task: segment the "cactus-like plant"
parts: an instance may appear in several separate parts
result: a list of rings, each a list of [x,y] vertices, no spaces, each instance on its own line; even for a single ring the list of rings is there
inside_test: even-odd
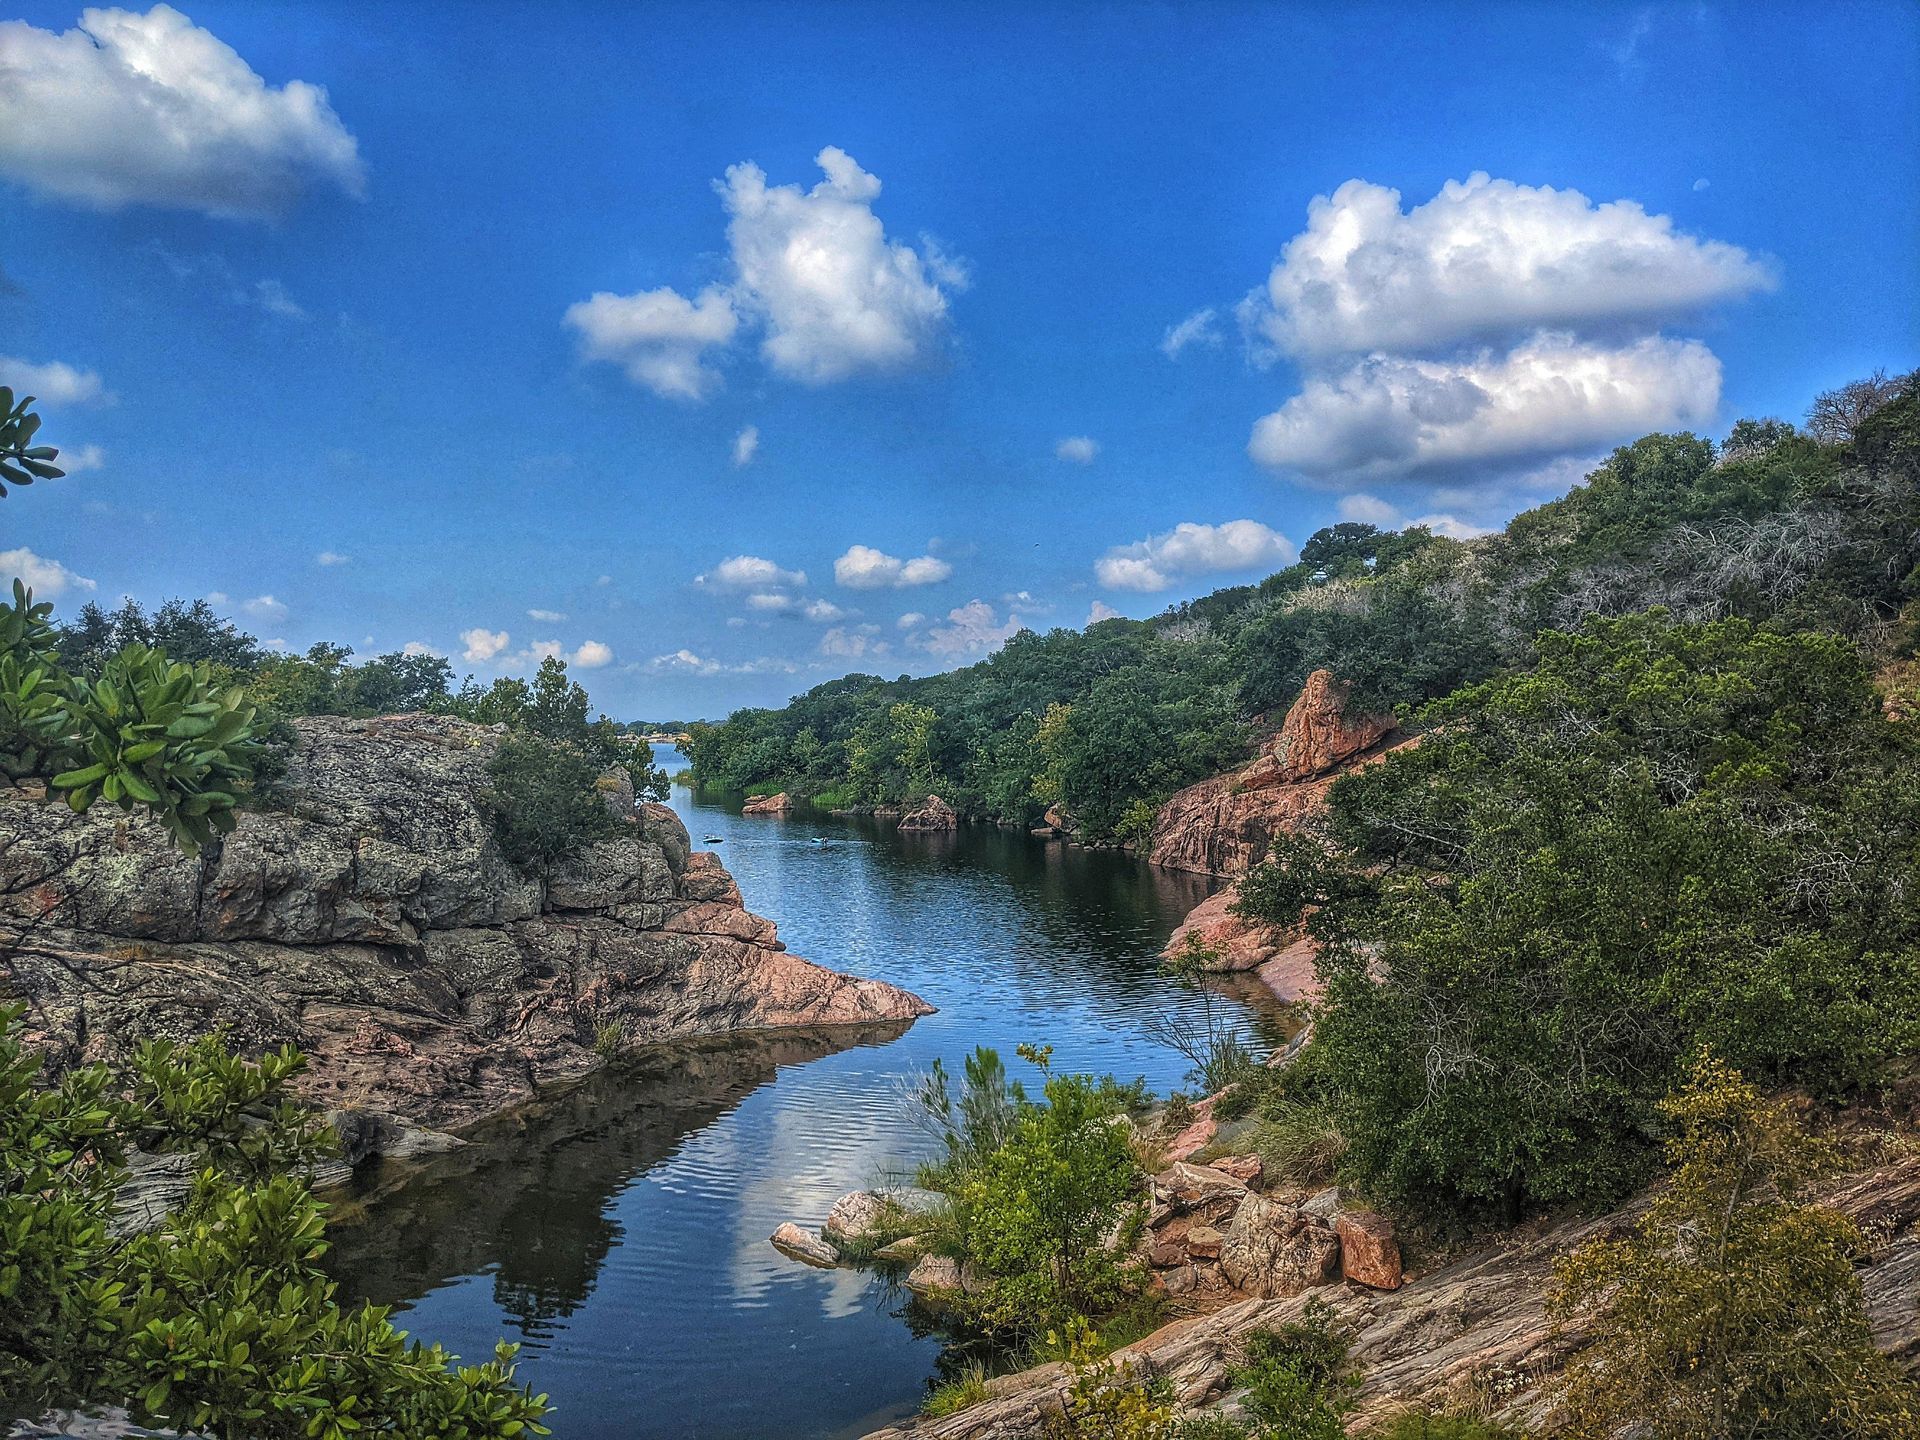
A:
[[[37,479],[60,478],[65,472],[52,463],[59,453],[55,447],[32,444],[42,420],[31,409],[35,397],[28,396],[17,399],[10,388],[0,385],[0,483],[0,497],[7,495],[6,485],[27,486]]]
[[[70,768],[54,775],[49,784],[79,814],[102,798],[127,811],[143,805],[171,831],[177,843],[190,854],[235,827],[233,784],[248,779],[257,742],[254,729],[255,710],[239,688],[218,688],[206,663],[191,666],[169,662],[164,652],[134,644],[107,662],[98,681],[71,680],[70,702],[74,753]]]

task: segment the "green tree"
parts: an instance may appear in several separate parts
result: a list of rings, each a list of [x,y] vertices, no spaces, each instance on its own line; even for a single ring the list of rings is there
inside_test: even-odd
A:
[[[1920,1433],[1920,1392],[1872,1343],[1854,1263],[1866,1245],[1853,1221],[1808,1199],[1811,1185],[1835,1167],[1831,1148],[1807,1135],[1785,1103],[1770,1102],[1722,1061],[1700,1058],[1683,1089],[1659,1107],[1673,1133],[1666,1145],[1671,1174],[1631,1236],[1590,1241],[1557,1265],[1552,1306],[1557,1320],[1589,1331],[1593,1343],[1574,1358],[1566,1374],[1564,1403],[1572,1434],[1597,1440],[1631,1431],[1650,1440],[1891,1440]]]
[[[304,1062],[290,1049],[245,1064],[216,1041],[143,1044],[125,1071],[84,1065],[46,1083],[22,1045],[20,1007],[0,1007],[0,1271],[0,1394],[28,1409],[120,1405],[141,1423],[238,1440],[342,1440],[366,1434],[467,1440],[541,1433],[545,1401],[515,1383],[512,1346],[501,1345],[490,1363],[460,1367],[442,1350],[406,1340],[381,1307],[342,1308],[318,1263],[326,1248],[323,1211],[301,1176],[323,1144],[323,1129],[285,1097]],[[128,1179],[126,1156],[134,1148],[189,1155],[197,1168],[186,1200],[155,1229],[125,1235],[116,1222],[116,1195]]]
[[[518,732],[504,739],[488,766],[492,784],[488,797],[495,836],[504,853],[518,865],[544,868],[576,854],[592,843],[618,832],[619,823],[596,785],[604,769],[598,759],[571,743]]]
[[[1423,744],[1339,781],[1331,793],[1331,836],[1286,838],[1243,892],[1243,904],[1271,923],[1302,918],[1320,938],[1323,988],[1312,1047],[1357,1179],[1400,1201],[1446,1209],[1611,1201],[1641,1179],[1649,1163],[1654,1111],[1693,1046],[1704,1042],[1753,1075],[1834,1090],[1873,1079],[1887,1059],[1920,1043],[1920,749],[1881,713],[1860,657],[1843,640],[1766,632],[1741,620],[1686,627],[1656,614],[1590,623],[1577,634],[1542,634],[1537,668],[1463,692],[1427,710]]]

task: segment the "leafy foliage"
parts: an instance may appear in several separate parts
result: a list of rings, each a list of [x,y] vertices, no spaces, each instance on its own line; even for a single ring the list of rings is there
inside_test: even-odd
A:
[[[59,454],[56,448],[33,443],[42,420],[32,409],[35,397],[25,396],[17,398],[10,388],[0,385],[0,483],[0,497],[6,496],[8,484],[18,487],[30,485],[36,479],[60,478],[65,472],[53,464]]]
[[[1784,1104],[1769,1102],[1722,1061],[1702,1057],[1693,1063],[1685,1088],[1659,1107],[1673,1131],[1666,1150],[1672,1173],[1632,1236],[1591,1241],[1559,1263],[1553,1304],[1557,1318],[1589,1327],[1594,1341],[1569,1366],[1564,1399],[1572,1434],[1599,1439],[1629,1429],[1652,1440],[1726,1440],[1757,1435],[1782,1440],[1884,1440],[1920,1433],[1920,1391],[1873,1345],[1853,1264],[1864,1243],[1852,1221],[1807,1199],[1808,1186],[1834,1166],[1830,1149],[1805,1133]]]
[[[547,867],[616,832],[619,824],[595,786],[603,769],[596,759],[572,744],[522,732],[505,738],[488,765],[493,787],[488,794],[495,836],[503,852],[518,865]]]
[[[1883,717],[1857,652],[1834,636],[1772,633],[1740,619],[1684,626],[1657,612],[1539,636],[1536,668],[1464,691],[1428,709],[1423,744],[1335,784],[1330,835],[1289,837],[1243,892],[1242,906],[1274,922],[1310,915],[1324,988],[1311,1049],[1354,1176],[1386,1197],[1445,1209],[1611,1200],[1645,1174],[1658,1103],[1701,1042],[1757,1076],[1835,1091],[1870,1080],[1887,1058],[1920,1044],[1920,752],[1910,731]]]
[[[545,1401],[515,1383],[511,1345],[481,1366],[459,1366],[439,1348],[408,1341],[381,1307],[341,1308],[317,1263],[325,1248],[323,1211],[298,1173],[320,1148],[322,1132],[283,1093],[304,1062],[288,1050],[245,1064],[210,1038],[185,1047],[156,1042],[141,1047],[124,1073],[86,1065],[46,1085],[21,1042],[20,1010],[0,1008],[0,1334],[0,1394],[31,1407],[122,1405],[140,1422],[197,1433],[274,1440],[380,1435],[468,1440],[541,1433]],[[115,1194],[127,1178],[126,1156],[135,1147],[191,1155],[198,1171],[184,1204],[156,1228],[127,1236],[116,1225]]]
[[[78,814],[102,799],[128,812],[139,806],[155,816],[189,853],[233,828],[236,792],[251,780],[259,748],[253,708],[238,689],[221,685],[208,664],[184,666],[145,646],[132,644],[109,659],[95,679],[69,673],[60,665],[48,606],[15,580],[11,605],[0,616],[0,772],[15,780],[37,775]]]
[[[1044,1098],[1035,1101],[1007,1077],[997,1054],[984,1046],[966,1063],[967,1083],[957,1103],[949,1095],[943,1071],[937,1070],[920,1091],[921,1105],[944,1135],[944,1157],[921,1170],[922,1182],[948,1196],[951,1226],[948,1244],[975,1280],[954,1302],[970,1321],[990,1331],[1028,1339],[1071,1318],[1108,1314],[1137,1291],[1137,1277],[1106,1241],[1135,1199],[1141,1172],[1134,1158],[1126,1112],[1144,1100],[1143,1089],[1080,1075],[1053,1074],[1047,1050],[1022,1047],[1022,1054],[1040,1067]]]

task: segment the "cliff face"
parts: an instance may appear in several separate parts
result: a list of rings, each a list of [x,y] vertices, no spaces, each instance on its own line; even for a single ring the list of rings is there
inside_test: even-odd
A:
[[[1345,688],[1325,669],[1313,672],[1273,741],[1249,766],[1177,792],[1160,810],[1153,829],[1149,857],[1153,864],[1228,878],[1240,876],[1262,861],[1275,834],[1294,827],[1317,811],[1337,774],[1357,758],[1367,758],[1396,727],[1389,715],[1347,715]]]
[[[374,1109],[432,1129],[465,1126],[598,1066],[597,1037],[613,1026],[627,1045],[733,1030],[913,1019],[932,1008],[897,987],[842,975],[786,953],[771,922],[744,910],[738,889],[713,854],[696,854],[673,812],[615,789],[606,797],[626,827],[543,879],[519,872],[497,850],[482,802],[495,733],[451,718],[413,714],[364,720],[304,719],[287,781],[289,812],[246,814],[218,851],[189,858],[170,846],[158,825],[102,805],[85,816],[0,793],[0,993],[27,1000],[32,1038],[61,1062],[109,1056],[148,1036],[191,1037],[224,1027],[243,1051],[292,1042],[312,1057],[306,1092],[322,1106]]]
[[[1345,688],[1325,669],[1312,673],[1275,739],[1253,762],[1236,772],[1200,783],[1174,795],[1156,816],[1149,858],[1157,865],[1218,876],[1236,882],[1199,905],[1172,935],[1165,953],[1172,958],[1198,945],[1212,970],[1257,971],[1282,1000],[1310,998],[1315,986],[1312,943],[1298,932],[1282,932],[1247,921],[1232,912],[1240,878],[1264,860],[1276,834],[1298,828],[1319,812],[1334,781],[1347,771],[1373,762],[1393,749],[1394,719],[1385,715],[1348,715]]]

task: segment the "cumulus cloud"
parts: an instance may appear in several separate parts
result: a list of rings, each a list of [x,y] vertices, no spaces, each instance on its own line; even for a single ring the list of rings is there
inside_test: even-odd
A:
[[[106,452],[98,444],[83,444],[76,446],[64,446],[59,448],[57,466],[69,476],[104,468],[107,462]]]
[[[1216,309],[1209,307],[1197,311],[1165,330],[1160,346],[1162,353],[1169,359],[1177,359],[1183,351],[1194,346],[1213,348],[1220,346],[1221,336],[1218,328]]]
[[[1770,267],[1738,246],[1691,236],[1629,199],[1597,204],[1576,190],[1528,186],[1476,172],[1464,182],[1450,181],[1433,200],[1403,212],[1400,192],[1355,178],[1310,204],[1307,229],[1288,243],[1262,289],[1247,299],[1241,316],[1256,334],[1286,354],[1317,359],[1376,351],[1421,352],[1475,338],[1675,315],[1767,288],[1773,283]]]
[[[111,401],[113,397],[105,390],[99,375],[91,370],[83,370],[59,361],[36,364],[17,357],[0,355],[0,383],[14,390],[17,398],[32,395],[44,406],[54,407]],[[4,73],[4,65],[0,63],[0,73]]]
[[[1083,465],[1091,464],[1098,454],[1100,447],[1094,439],[1084,436],[1073,436],[1062,439],[1055,447],[1055,456],[1060,460]]]
[[[22,547],[0,552],[0,578],[9,583],[16,578],[35,593],[37,599],[46,600],[59,598],[70,590],[92,591],[97,589],[97,583],[92,579],[78,575],[60,562],[37,554],[29,548]]]
[[[315,559],[317,564],[323,567],[334,567],[351,563],[352,556],[330,550],[324,550],[316,555]]]
[[[1366,480],[1487,462],[1512,462],[1590,446],[1646,431],[1709,420],[1720,399],[1721,367],[1715,356],[1697,341],[1649,337],[1620,347],[1592,344],[1566,334],[1544,334],[1526,341],[1510,352],[1482,351],[1464,357],[1433,360],[1378,354],[1327,374],[1310,375],[1300,394],[1255,424],[1248,450],[1255,460],[1317,479]]]
[[[467,661],[479,663],[489,661],[506,649],[510,638],[507,631],[491,632],[482,627],[476,627],[461,632],[459,637],[464,646],[463,655]]]
[[[808,582],[804,571],[784,569],[772,561],[757,556],[737,555],[725,559],[708,572],[696,577],[696,585],[732,590],[766,590],[780,588],[799,588]]]
[[[289,615],[289,607],[270,594],[264,594],[241,602],[240,609],[253,619],[277,622],[284,620]]]
[[[892,650],[889,642],[876,638],[872,631],[877,627],[863,627],[856,629],[836,626],[822,633],[818,648],[821,654],[841,658],[853,659],[884,656]]]
[[[711,676],[720,674],[795,673],[799,667],[791,661],[770,656],[731,665],[683,648],[674,652],[654,657],[649,663],[649,668],[655,671]]]
[[[1147,592],[1169,589],[1181,577],[1256,568],[1277,568],[1291,563],[1297,551],[1285,536],[1258,521],[1241,519],[1214,525],[1188,522],[1177,525],[1174,530],[1110,550],[1096,562],[1095,570],[1100,583],[1114,589]]]
[[[1447,513],[1435,513],[1409,517],[1389,502],[1365,493],[1355,493],[1343,497],[1338,506],[1342,520],[1365,522],[1384,529],[1399,530],[1414,526],[1423,527],[1438,535],[1463,540],[1491,533],[1491,527],[1480,526]]]
[[[1091,606],[1084,625],[1091,626],[1102,622],[1106,620],[1120,617],[1120,611],[1100,600],[1095,600]]]
[[[314,184],[333,186],[358,199],[364,192],[364,172],[355,140],[330,107],[325,89],[299,79],[271,87],[229,46],[164,3],[142,15],[119,9],[86,9],[77,28],[58,33],[15,20],[0,27],[0,173],[45,195],[107,210],[142,204],[188,209],[228,218],[271,218]]]
[[[614,657],[610,647],[600,641],[586,640],[566,657],[569,664],[577,669],[591,669],[603,667],[611,662]]]
[[[407,642],[402,647],[401,654],[412,657],[424,657],[428,656],[444,658],[446,653],[425,642],[416,640]]]
[[[587,358],[624,364],[633,380],[664,395],[699,400],[719,382],[719,375],[702,357],[726,346],[745,325],[759,329],[761,356],[775,372],[804,383],[824,384],[860,374],[894,372],[923,364],[937,352],[947,330],[949,294],[967,283],[964,267],[924,239],[921,252],[888,236],[873,207],[882,183],[839,148],[828,146],[815,159],[825,178],[806,191],[795,185],[770,185],[764,171],[750,161],[730,166],[716,186],[726,216],[731,282],[706,288],[695,301],[668,287],[624,296],[603,292],[569,308],[565,321],[580,333]]]
[[[917,611],[904,613],[899,617],[896,623],[897,628],[901,630],[910,630],[923,623],[927,617],[922,613]]]
[[[624,296],[602,291],[567,308],[563,321],[579,334],[586,358],[622,364],[630,379],[664,397],[689,400],[705,398],[720,381],[719,372],[704,362],[705,353],[732,340],[741,323],[728,293],[719,287],[709,286],[691,301],[668,286]]]
[[[738,432],[732,445],[732,463],[737,468],[743,468],[751,463],[756,456],[759,445],[759,432],[756,425],[748,425]]]
[[[904,560],[868,546],[856,544],[835,560],[834,569],[836,581],[844,587],[857,589],[902,588],[937,583],[951,577],[951,564],[930,554]]]
[[[538,622],[555,623],[564,621],[568,618],[566,613],[545,609],[534,608],[526,611],[528,617]]]
[[[1004,622],[997,620],[993,607],[979,598],[948,611],[947,624],[930,628],[914,642],[930,653],[945,657],[979,654],[996,649],[1023,628],[1018,616],[1010,612]]]
[[[650,664],[651,668],[658,670],[676,670],[702,674],[718,674],[722,668],[719,662],[703,657],[688,649],[682,648],[674,652],[654,657]]]

